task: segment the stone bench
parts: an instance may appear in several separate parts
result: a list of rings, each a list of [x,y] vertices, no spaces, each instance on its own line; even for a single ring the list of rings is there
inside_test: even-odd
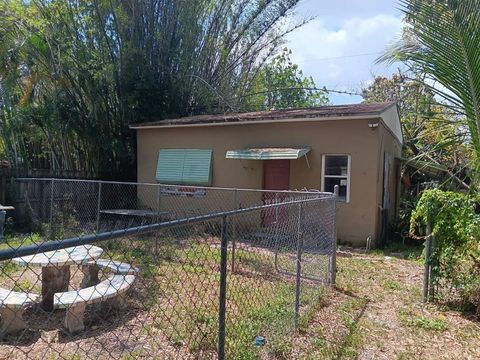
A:
[[[26,306],[33,304],[38,300],[39,296],[35,294],[19,292],[6,289],[0,288],[0,337],[5,334],[19,331],[25,329],[26,327],[23,317],[23,312]]]
[[[102,302],[111,299],[121,297],[132,285],[135,279],[135,275],[115,275],[101,282],[94,286],[72,291],[57,293],[54,296],[54,309],[67,309],[64,325],[70,333],[75,333],[84,330],[84,316],[86,305]]]
[[[139,269],[134,267],[130,264],[112,260],[108,259],[99,259],[90,262],[86,265],[83,265],[82,270],[84,274],[84,279],[82,283],[81,287],[87,287],[96,285],[100,282],[98,274],[101,269],[108,269],[112,271],[115,275],[135,275],[139,273]]]
[[[131,275],[136,274],[140,271],[138,269],[127,263],[124,263],[112,260],[104,259],[99,259],[91,263],[102,269],[107,268],[111,270],[116,274],[127,275]]]

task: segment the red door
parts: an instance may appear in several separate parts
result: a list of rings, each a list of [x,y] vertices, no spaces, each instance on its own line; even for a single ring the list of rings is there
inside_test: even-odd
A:
[[[263,189],[268,190],[289,190],[290,160],[266,160],[264,163],[264,172]],[[275,221],[276,217],[279,216],[279,211],[273,208],[271,209],[267,209],[262,213],[263,225],[266,226],[272,225]],[[280,201],[282,201],[285,196],[286,195],[274,193],[266,192],[263,195],[263,202],[265,205]]]

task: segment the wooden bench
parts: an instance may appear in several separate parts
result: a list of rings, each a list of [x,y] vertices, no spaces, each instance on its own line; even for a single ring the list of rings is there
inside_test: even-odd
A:
[[[33,304],[38,300],[39,296],[35,294],[19,292],[6,289],[0,288],[0,315],[1,319],[0,334],[3,338],[4,334],[16,332],[25,329],[26,327],[23,317],[23,312],[26,306]]]
[[[131,286],[135,279],[135,275],[115,275],[101,282],[94,286],[72,291],[57,293],[54,296],[54,309],[67,309],[64,325],[70,333],[75,333],[84,330],[84,316],[86,305],[97,303],[122,296]]]
[[[88,264],[83,266],[82,269],[84,276],[81,287],[87,287],[96,285],[100,282],[98,274],[101,269],[108,269],[112,271],[115,275],[135,275],[139,273],[139,269],[134,267],[130,264],[112,260],[108,259],[99,259],[89,262]]]

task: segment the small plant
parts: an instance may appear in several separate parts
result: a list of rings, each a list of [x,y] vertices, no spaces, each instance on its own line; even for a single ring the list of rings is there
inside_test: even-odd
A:
[[[14,291],[23,292],[31,292],[33,287],[33,284],[27,279],[20,279],[15,281],[15,284],[13,288]]]
[[[354,359],[358,358],[358,350],[363,343],[363,337],[361,332],[356,322],[351,321],[347,326],[348,330],[348,333],[341,344],[337,351],[335,358],[342,359]]]
[[[126,354],[122,356],[122,360],[132,360],[140,358],[144,356],[145,356],[145,351],[141,349],[135,349]]]
[[[410,327],[417,328],[429,331],[444,331],[447,329],[447,325],[445,321],[441,317],[435,316],[431,317],[427,317],[423,315],[416,314],[411,311],[405,309],[401,309],[398,313],[399,318],[405,325]]]
[[[384,282],[384,287],[391,290],[399,290],[401,289],[401,285],[400,282],[393,280],[388,280]]]
[[[12,274],[19,269],[20,269],[20,266],[12,262],[5,262],[0,265],[0,277],[6,277],[8,278]]]

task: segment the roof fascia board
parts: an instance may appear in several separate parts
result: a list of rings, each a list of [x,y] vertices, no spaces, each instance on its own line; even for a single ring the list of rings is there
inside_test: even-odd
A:
[[[395,139],[403,146],[404,142],[403,141],[403,129],[400,117],[399,116],[399,109],[397,104],[391,104],[396,106],[396,119],[398,122],[399,129],[400,133],[400,139],[396,133],[390,126],[385,118],[386,110],[390,110],[391,106],[387,107],[384,112],[382,112],[381,116],[380,116],[383,127],[388,130]]]
[[[378,113],[365,115],[343,116],[320,117],[304,118],[289,118],[283,119],[261,120],[257,120],[233,122],[203,123],[205,124],[182,124],[160,125],[154,125],[140,126],[130,125],[129,128],[136,130],[150,129],[171,128],[203,127],[216,126],[224,126],[247,125],[252,125],[274,123],[313,122],[325,121],[350,120],[361,120],[382,119],[382,113]]]

